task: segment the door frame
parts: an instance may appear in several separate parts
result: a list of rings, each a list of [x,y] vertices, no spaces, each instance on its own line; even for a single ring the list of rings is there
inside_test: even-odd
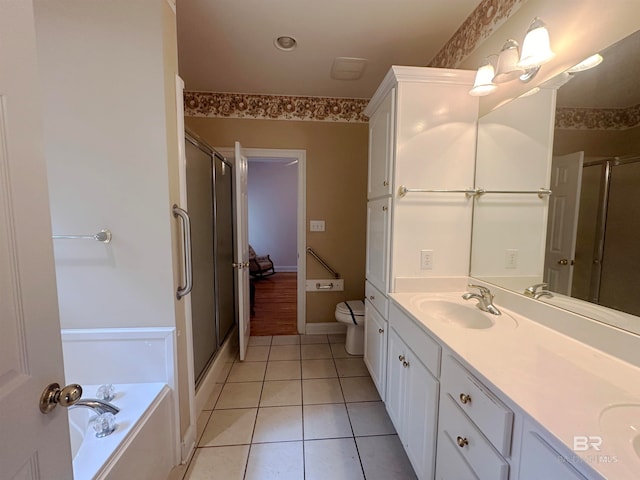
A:
[[[306,211],[306,150],[292,149],[242,148],[250,162],[251,158],[271,159],[276,160],[287,159],[292,161],[297,160],[298,164],[297,195],[297,318],[297,329],[299,334],[304,334],[306,330]],[[234,149],[229,147],[217,147],[214,148],[226,158],[234,158],[235,154]]]

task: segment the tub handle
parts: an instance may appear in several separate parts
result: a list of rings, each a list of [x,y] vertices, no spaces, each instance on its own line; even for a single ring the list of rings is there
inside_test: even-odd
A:
[[[184,257],[185,287],[178,287],[176,294],[177,299],[179,300],[191,292],[193,285],[192,258],[191,239],[191,223],[188,213],[174,204],[173,207],[173,216],[182,220],[183,245]]]

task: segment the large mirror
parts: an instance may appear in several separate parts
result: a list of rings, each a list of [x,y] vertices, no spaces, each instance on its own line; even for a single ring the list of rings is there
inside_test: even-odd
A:
[[[516,99],[482,117],[478,126],[476,187],[490,191],[519,193],[488,193],[477,198],[475,204],[471,267],[471,276],[522,293],[535,284],[548,283],[549,294],[541,287],[534,294],[538,299],[635,333],[640,333],[640,298],[636,286],[640,284],[640,244],[637,239],[640,232],[640,84],[640,31],[601,52],[604,61],[595,68],[560,76],[544,85],[538,93]]]

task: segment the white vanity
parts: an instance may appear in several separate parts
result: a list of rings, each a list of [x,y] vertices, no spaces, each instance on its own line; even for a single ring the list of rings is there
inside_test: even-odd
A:
[[[640,473],[640,363],[615,357],[608,346],[628,334],[484,282],[496,296],[494,304],[503,312],[497,316],[477,310],[474,300],[464,301],[461,295],[468,290],[470,261],[472,216],[475,199],[464,192],[478,187],[475,167],[478,112],[477,99],[466,94],[473,83],[473,72],[429,68],[393,67],[372,99],[366,112],[370,117],[365,354],[364,360],[419,479],[463,480],[608,479],[635,479]],[[555,91],[538,97],[539,114],[548,122],[553,116]],[[545,225],[547,199],[539,196],[528,210],[536,223]],[[497,218],[502,205],[487,202],[477,210],[487,217]],[[523,272],[519,281],[530,286],[537,272]],[[552,128],[546,137],[537,135],[538,148],[552,141]],[[628,345],[638,340],[623,338]],[[550,171],[542,168],[542,178]]]

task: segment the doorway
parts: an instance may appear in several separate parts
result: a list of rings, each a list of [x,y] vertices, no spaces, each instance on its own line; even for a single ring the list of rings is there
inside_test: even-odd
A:
[[[306,150],[243,148],[249,164],[249,212],[248,216],[249,230],[249,243],[260,257],[269,255],[274,264],[275,275],[253,276],[252,285],[255,295],[251,320],[251,335],[293,334],[306,332],[306,299],[305,295],[306,261],[305,255],[306,239]],[[230,148],[215,148],[227,158],[234,158],[234,152]],[[284,237],[272,233],[278,228],[287,230]],[[282,213],[276,205],[280,202],[287,207]],[[285,181],[286,187],[279,181]]]

